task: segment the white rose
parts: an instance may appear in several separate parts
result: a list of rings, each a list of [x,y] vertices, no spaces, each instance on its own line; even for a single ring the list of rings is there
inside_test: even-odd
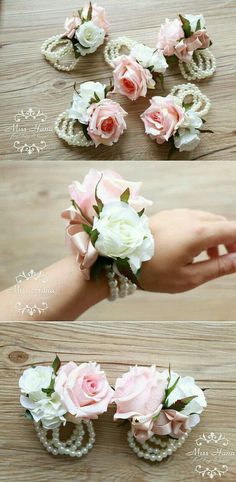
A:
[[[44,397],[39,400],[34,401],[34,397],[28,396],[30,397],[21,396],[20,399],[21,404],[25,409],[29,410],[35,422],[41,421],[42,424],[47,430],[52,429],[59,427],[62,422],[65,424],[66,420],[64,416],[67,412],[67,411],[62,403],[60,398],[58,394],[54,392],[49,398],[45,393]]]
[[[190,129],[185,128],[182,128],[178,129],[178,133],[179,134],[174,136],[174,142],[175,146],[180,152],[185,151],[191,151],[195,149],[198,145],[200,141],[200,138],[199,131],[194,129],[188,130]]]
[[[191,31],[193,34],[196,30],[198,21],[200,20],[200,30],[204,28],[205,28],[206,24],[205,20],[202,14],[198,15],[186,14],[182,16],[189,21],[191,27]]]
[[[49,387],[53,373],[53,367],[37,366],[34,368],[30,368],[26,369],[22,375],[19,380],[19,387],[22,393],[28,394],[35,393],[40,393],[43,388],[45,389]]]
[[[204,393],[200,388],[195,382],[194,378],[189,376],[181,377],[180,378],[176,386],[169,396],[168,399],[168,406],[170,406],[178,400],[188,397],[197,396],[197,398],[195,398],[187,404],[181,412],[183,414],[190,417],[190,427],[194,427],[200,420],[199,414],[201,414],[203,410],[207,405],[206,399]],[[171,370],[171,376],[170,387],[174,384],[177,379],[179,375]],[[162,374],[163,378],[167,379],[169,375],[169,371],[165,370]]]
[[[131,55],[133,55],[140,64],[145,68],[153,67],[155,72],[164,73],[168,65],[164,56],[161,52],[149,47],[142,44],[136,44],[131,50]]]
[[[71,107],[69,111],[69,116],[71,119],[75,119],[79,120],[79,122],[83,124],[87,124],[89,120],[88,110],[89,104],[89,100],[81,97],[78,93],[74,93],[73,98],[73,102]]]
[[[129,205],[121,201],[113,201],[104,206],[99,218],[95,218],[93,229],[97,229],[99,233],[95,246],[100,255],[114,258],[129,259],[129,263],[132,270],[135,274],[141,266],[142,262],[151,259],[154,253],[154,240],[150,230],[148,219],[145,215],[139,216],[135,210]]]
[[[83,23],[76,31],[75,36],[79,43],[76,48],[82,56],[95,52],[99,46],[103,44],[105,36],[105,31],[97,26],[91,21]]]
[[[90,100],[93,98],[95,93],[98,96],[101,101],[105,98],[105,91],[106,85],[99,83],[101,82],[95,82],[89,81],[80,85],[79,94],[81,98]]]
[[[183,119],[180,124],[180,127],[183,128],[187,128],[191,130],[194,129],[200,129],[202,126],[203,122],[202,120],[199,116],[197,112],[195,112],[191,109],[190,109],[186,111]]]

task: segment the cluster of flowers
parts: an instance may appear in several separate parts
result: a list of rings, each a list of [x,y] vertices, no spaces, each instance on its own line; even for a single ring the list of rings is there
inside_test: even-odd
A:
[[[95,362],[83,363],[78,365],[72,361],[61,367],[59,358],[56,357],[51,367],[41,366],[32,367],[25,370],[19,381],[21,393],[20,403],[26,410],[26,415],[37,423],[41,422],[42,426],[48,430],[56,428],[68,421],[97,419],[99,415],[107,411],[108,405],[114,402],[116,406],[114,420],[121,419],[127,419],[131,421],[132,433],[140,444],[151,438],[154,434],[178,438],[188,430],[199,423],[201,413],[207,404],[203,391],[196,384],[193,378],[188,376],[182,377],[170,370],[159,372],[155,366],[147,367],[133,367],[121,377],[117,379],[114,389],[110,387],[106,375]]]
[[[72,119],[76,119],[80,124],[87,139],[93,141],[96,147],[101,144],[104,144],[110,146],[117,142],[126,128],[126,123],[124,118],[127,114],[122,108],[119,103],[113,101],[107,98],[107,96],[113,87],[96,82],[92,82],[81,83],[79,91],[74,93],[72,105],[69,111],[69,117]]]
[[[203,121],[199,115],[191,108],[191,104],[183,104],[177,96],[169,95],[165,97],[155,96],[150,100],[151,106],[140,116],[144,124],[146,133],[159,144],[169,141],[172,141],[173,147],[181,151],[191,151],[196,148],[200,141],[200,131],[203,124]]]
[[[145,97],[147,93],[147,89],[154,89],[156,85],[155,77],[159,78],[160,82],[163,83],[163,75],[167,69],[168,65],[162,52],[139,43],[138,43],[133,46],[129,55],[122,55],[114,61],[114,70],[113,74],[114,78],[114,92],[124,95],[134,102],[136,100],[141,96]]]
[[[91,169],[85,177],[82,183],[75,181],[69,188],[72,205],[62,213],[62,217],[68,220],[67,234],[73,251],[77,256],[83,274],[87,280],[92,276],[99,276],[100,271],[106,266],[112,266],[117,274],[133,273],[137,277],[142,263],[152,258],[154,251],[154,240],[149,227],[148,219],[144,212],[146,207],[153,203],[138,194],[142,183],[125,181],[119,174],[112,171],[106,170],[102,172]]]
[[[89,6],[87,6],[78,11],[78,14],[73,15],[71,18],[66,18],[65,25],[64,24],[65,31],[62,37],[70,39],[73,44],[74,52],[76,58],[95,52],[99,46],[103,44],[105,38],[108,34],[109,28],[110,26],[105,17],[105,9],[95,4],[94,5],[90,2]]]
[[[207,32],[204,17],[201,15],[195,15],[187,14],[183,16],[181,15],[172,21],[166,18],[165,24],[161,25],[158,35],[157,48],[161,50],[165,57],[170,57],[174,56],[184,62],[189,63],[192,61],[194,50],[203,49],[210,47],[212,43]]]

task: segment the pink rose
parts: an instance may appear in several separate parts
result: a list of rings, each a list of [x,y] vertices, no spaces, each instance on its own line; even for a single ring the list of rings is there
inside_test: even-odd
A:
[[[109,99],[105,99],[97,103],[91,105],[88,110],[88,113],[90,117],[89,122],[88,129],[88,133],[91,138],[95,144],[96,147],[101,144],[109,145],[110,146],[117,142],[123,133],[126,128],[126,124],[124,118],[127,114],[118,103],[113,101]]]
[[[207,29],[202,29],[204,30],[199,30],[194,33],[190,38],[194,39],[192,40],[197,40],[199,41],[201,45],[197,48],[206,49],[204,48],[209,48],[210,44],[210,38],[206,30]]]
[[[73,16],[70,18],[66,18],[64,26],[65,30],[66,30],[64,34],[63,35],[70,39],[72,39],[75,34],[76,30],[79,26],[81,23],[81,21],[79,17],[77,16]]]
[[[137,62],[135,58],[130,55],[122,55],[114,62],[115,68],[113,73],[114,79],[114,92],[119,93],[126,96],[131,100],[135,100],[141,96],[145,97],[147,93],[147,87],[154,88],[155,83],[149,70],[144,68]]]
[[[184,112],[183,108],[176,103],[175,97],[168,95],[166,98],[157,96],[151,99],[151,106],[140,116],[145,126],[145,132],[153,139],[159,144],[161,144],[169,140],[169,138],[175,134],[181,122],[184,117]]]
[[[157,48],[161,50],[165,56],[170,56],[175,54],[174,49],[177,42],[181,39],[185,37],[185,35],[182,26],[182,22],[178,19],[171,21],[168,19],[166,19],[164,24],[161,25],[158,35]]]
[[[100,370],[100,366],[93,362],[85,363],[78,365],[74,362],[70,362],[60,368],[55,381],[55,391],[60,397],[69,413],[77,418],[84,419],[94,419],[98,418],[98,415],[107,411],[108,404],[111,402],[113,391],[108,382],[105,373]]]
[[[95,197],[95,190],[98,183],[97,193],[104,205],[110,201],[115,200],[119,200],[122,193],[129,187],[130,193],[129,204],[138,212],[152,204],[152,202],[139,195],[141,184],[140,182],[132,182],[124,180],[118,173],[108,170],[101,172],[91,168],[85,177],[82,183],[76,181],[69,186],[70,198],[75,201],[80,208],[85,218],[73,207],[71,207],[62,213],[62,217],[69,221],[66,231],[67,235],[67,239],[73,252],[77,254],[79,264],[85,278],[89,280],[90,274],[90,269],[96,260],[98,255],[90,240],[88,234],[84,232],[82,225],[88,223],[93,224],[93,218],[95,214],[93,206],[96,202]]]
[[[95,4],[93,5],[92,16],[92,20],[99,28],[103,28],[106,34],[107,35],[109,31],[110,25],[106,19],[105,13],[105,9],[102,7],[98,6]]]
[[[158,371],[155,366],[147,367],[140,367],[136,366],[131,368],[129,372],[125,373],[122,377],[117,379],[115,387],[115,391],[113,399],[117,406],[117,409],[113,419],[129,419],[129,418],[147,415],[161,409],[167,383],[167,382]]]
[[[181,40],[175,47],[175,54],[180,60],[184,62],[189,63],[192,61],[193,56],[193,52],[197,49],[201,48],[201,41],[194,35],[193,35],[184,40]]]

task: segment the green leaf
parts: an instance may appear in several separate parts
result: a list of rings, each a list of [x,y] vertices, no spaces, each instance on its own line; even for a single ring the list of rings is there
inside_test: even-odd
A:
[[[44,394],[45,392],[47,396],[50,397],[51,397],[51,396],[54,392],[55,379],[54,376],[52,376],[51,381],[49,387],[45,389],[43,387],[42,391]]]
[[[154,70],[154,65],[152,65],[148,67],[148,69],[152,74],[153,68]]]
[[[99,209],[97,205],[93,205],[93,209],[94,209],[98,217],[99,217],[100,213]]]
[[[165,393],[164,406],[169,408],[168,405],[168,399],[169,395],[170,395],[177,385],[178,382],[180,378],[180,376],[179,376],[171,387],[169,387],[169,382],[170,384],[171,379],[169,379],[170,375],[170,371],[169,374],[168,381],[169,380],[167,388],[165,391]]]
[[[103,202],[102,201],[98,196],[98,187],[102,179],[103,175],[102,173],[101,176],[96,186],[95,191],[95,197],[99,212],[99,215],[102,210],[104,206]]]
[[[169,65],[174,64],[172,63],[176,63],[177,59],[177,56],[175,55],[170,55],[172,56],[167,56],[165,57],[168,64]]]
[[[196,30],[195,31],[201,30],[201,21],[199,17],[196,27]]]
[[[91,231],[90,236],[91,243],[92,243],[94,247],[95,245],[95,244],[98,238],[99,234],[98,230],[96,229],[95,229]]]
[[[170,406],[167,408],[175,410],[179,412],[183,410],[193,399],[197,398],[197,395],[192,396],[186,397],[185,398],[178,400],[175,402]]]
[[[113,262],[114,261],[110,258],[99,256],[94,264],[91,268],[90,274],[92,279],[96,281],[99,280],[101,274],[105,268],[105,266],[112,266]]]
[[[87,17],[87,21],[91,21],[92,19],[92,14],[93,6],[92,8],[92,3],[90,0],[89,7]]]
[[[74,208],[78,211],[79,211],[79,212],[85,221],[88,221],[86,222],[90,225],[91,224],[90,221],[83,212],[79,206],[76,202],[75,200],[71,199],[71,202]]]
[[[56,375],[61,365],[61,362],[58,356],[56,354],[56,356],[52,364],[52,367],[54,371],[55,375]]]
[[[175,154],[178,150],[175,146],[173,136],[170,140],[171,146],[170,144],[170,148],[168,154],[168,160],[170,160],[173,154]]]
[[[179,14],[180,19],[182,23],[183,28],[185,35],[187,38],[191,36],[192,32],[191,29],[191,25],[189,21],[181,15]]]
[[[33,417],[30,411],[28,409],[25,411],[25,415],[26,419],[32,421],[33,419]]]
[[[128,203],[130,196],[130,189],[128,188],[121,194],[120,199],[121,201],[125,203]]]
[[[90,235],[92,231],[92,227],[87,225],[88,224],[82,224],[82,226],[85,232],[89,235]]]
[[[110,83],[108,87],[107,85],[104,91],[105,97],[106,98],[108,94],[108,93],[112,91],[113,89],[114,88],[112,79],[110,79]]]
[[[191,103],[183,103],[183,106],[187,112],[189,109],[192,109],[190,108],[194,105]]]
[[[142,217],[143,213],[144,215],[145,209],[144,207],[142,210],[138,212],[138,216],[141,217]]]
[[[100,102],[101,99],[99,97],[95,91],[94,93],[94,97],[97,103]]]
[[[71,42],[73,43],[73,47],[75,58],[77,59],[81,56],[80,52],[77,48],[75,43]]]
[[[202,133],[209,133],[213,134],[215,132],[209,129],[197,129]]]
[[[85,137],[86,137],[87,140],[91,141],[91,138],[88,133],[87,128],[88,130],[88,125],[86,124],[82,124],[81,122],[81,127]]]
[[[138,282],[137,277],[133,272],[130,267],[128,258],[123,259],[119,258],[116,258],[115,262],[116,260],[117,267],[120,273],[128,278],[129,280],[138,285]]]

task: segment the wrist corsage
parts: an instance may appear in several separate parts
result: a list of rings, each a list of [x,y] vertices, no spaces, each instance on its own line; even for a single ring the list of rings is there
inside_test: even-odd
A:
[[[98,146],[102,144],[110,146],[117,142],[127,127],[124,119],[127,114],[117,102],[113,101],[107,97],[113,86],[107,86],[98,82],[87,82],[80,85],[79,92],[75,91],[71,108],[58,116],[55,125],[55,131],[58,136],[70,145],[83,147]]]
[[[78,364],[70,362],[61,367],[60,361],[57,356],[51,366],[35,366],[25,370],[19,381],[19,387],[21,392],[20,403],[26,410],[26,417],[34,422],[36,431],[39,439],[47,451],[54,455],[62,454],[80,458],[91,450],[95,441],[95,435],[92,420],[97,419],[100,414],[106,412],[113,395],[113,391],[108,382],[105,373],[100,370],[100,366],[93,362]],[[64,427],[73,423],[73,430],[69,438],[65,439]]]
[[[204,118],[207,114],[210,108],[210,101],[194,84],[182,84],[174,87],[169,95],[166,97],[155,96],[150,100],[151,106],[140,116],[145,126],[145,133],[159,144],[170,141],[171,145],[169,154],[169,158],[175,150],[184,151],[191,151],[196,148],[200,141],[200,132],[207,132],[212,133],[212,131],[202,129],[203,123],[205,122]]]
[[[201,15],[193,15],[187,14],[183,16],[181,15],[172,21],[166,19],[165,24],[161,25],[158,35],[157,48],[161,50],[165,56],[170,59],[177,59],[179,62],[179,66],[182,76],[189,81],[194,80],[200,80],[212,76],[216,69],[216,62],[215,58],[209,49],[212,44],[209,35],[207,31],[204,17]]]
[[[114,68],[113,74],[114,80],[114,92],[124,95],[131,100],[136,100],[141,96],[145,97],[147,93],[147,89],[154,89],[158,80],[163,88],[163,76],[168,65],[162,52],[144,45],[125,38],[119,38],[108,43],[104,54],[106,62]],[[121,55],[121,51],[124,46],[129,51],[129,55]]]
[[[142,183],[130,182],[125,180],[117,173],[110,171],[101,172],[91,169],[82,183],[76,182],[69,186],[69,190],[72,206],[62,213],[62,217],[69,221],[66,231],[73,252],[77,255],[77,259],[84,277],[88,280],[91,278],[96,279],[105,271],[110,289],[110,300],[132,294],[136,289],[142,263],[151,259],[154,254],[154,239],[150,230],[148,219],[144,213],[146,207],[153,203],[138,194]]]
[[[116,381],[114,396],[113,401],[116,403],[117,409],[113,420],[129,420],[131,424],[131,429],[128,433],[128,442],[131,449],[135,452],[137,456],[153,462],[160,461],[169,456],[179,448],[185,441],[191,429],[197,425],[200,421],[200,415],[207,404],[203,391],[198,386],[192,377],[188,376],[180,376],[169,369],[162,372],[158,371],[155,366],[147,367],[141,367],[135,366]]]
[[[109,24],[106,19],[104,8],[97,5],[90,2],[89,5],[79,10],[77,14],[74,14],[71,18],[67,18],[64,25],[65,31],[62,35],[56,35],[46,40],[43,44],[41,50],[46,59],[58,70],[69,71],[74,69],[79,60],[80,56],[84,56],[95,52],[104,42],[105,38],[108,34],[109,28]]]

